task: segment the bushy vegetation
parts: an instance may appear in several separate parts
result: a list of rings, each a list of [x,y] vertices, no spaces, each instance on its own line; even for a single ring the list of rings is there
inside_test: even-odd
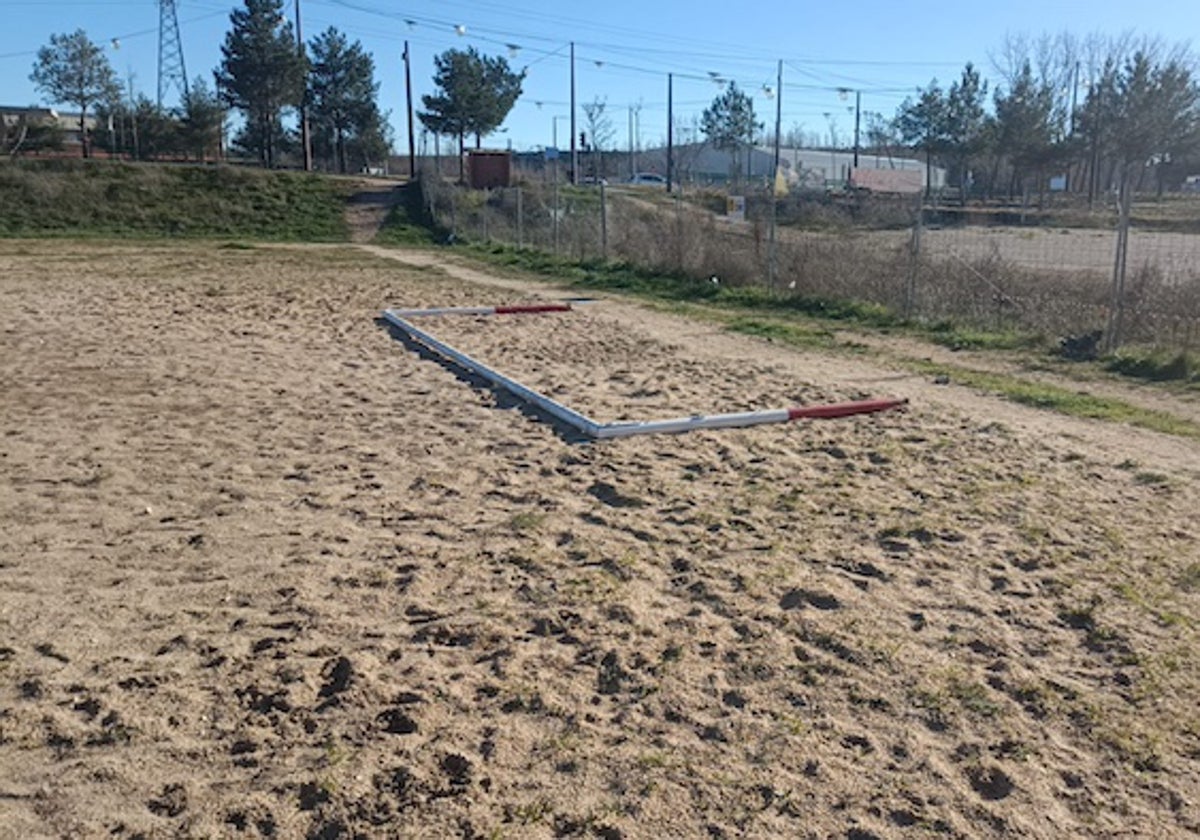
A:
[[[1168,353],[1157,351],[1142,353],[1126,349],[1105,360],[1106,369],[1127,376],[1160,382],[1173,381],[1200,381],[1200,365],[1192,355],[1186,352]]]
[[[0,236],[148,236],[231,237],[279,240],[339,241],[345,239],[344,203],[349,188],[336,180],[291,172],[268,172],[224,166],[149,165],[77,160],[21,161],[0,165]]]

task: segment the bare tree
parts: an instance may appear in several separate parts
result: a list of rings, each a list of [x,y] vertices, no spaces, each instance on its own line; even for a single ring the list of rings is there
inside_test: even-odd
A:
[[[612,120],[607,111],[606,101],[598,97],[591,102],[583,104],[586,130],[585,140],[590,140],[590,149],[592,153],[592,161],[593,177],[598,178],[604,177],[603,150],[611,145],[615,136],[615,131]],[[584,142],[584,149],[589,148],[589,144]]]

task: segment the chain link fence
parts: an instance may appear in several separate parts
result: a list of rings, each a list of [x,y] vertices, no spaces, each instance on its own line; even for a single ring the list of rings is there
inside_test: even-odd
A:
[[[987,330],[1036,332],[1049,337],[1092,336],[1095,346],[1145,345],[1169,351],[1192,351],[1200,340],[1200,231],[1200,200],[1184,197],[1139,203],[1127,218],[1113,209],[1096,213],[932,205],[910,197],[847,195],[787,196],[773,205],[765,189],[746,196],[744,216],[730,217],[725,193],[697,190],[668,194],[661,189],[599,184],[572,186],[547,177],[526,179],[520,186],[484,191],[463,189],[440,178],[423,178],[423,197],[434,220],[456,240],[530,248],[578,261],[617,260],[654,272],[735,286],[762,286],[779,294],[873,303],[923,323],[948,322]]]

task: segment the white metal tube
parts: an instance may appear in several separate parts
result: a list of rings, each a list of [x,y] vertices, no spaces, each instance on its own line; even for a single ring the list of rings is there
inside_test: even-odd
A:
[[[727,428],[744,427],[763,424],[787,422],[791,417],[788,409],[710,415],[699,415],[654,421],[632,422],[614,422],[599,426],[596,437],[603,439],[625,437],[645,434],[676,433],[708,428]]]
[[[536,303],[516,304],[481,307],[447,307],[416,309],[389,310],[404,318],[424,316],[459,315],[477,316],[535,314],[554,312],[564,312],[572,310],[572,302],[551,302],[549,303]]]
[[[599,424],[548,397],[509,378],[414,326],[391,310],[385,310],[383,314],[387,321],[435,351],[482,376],[494,384],[509,391],[590,437],[598,437]]]
[[[423,316],[456,315],[476,315],[480,316],[494,314],[495,307],[439,307],[441,308],[417,309],[406,309],[386,310],[404,318]]]

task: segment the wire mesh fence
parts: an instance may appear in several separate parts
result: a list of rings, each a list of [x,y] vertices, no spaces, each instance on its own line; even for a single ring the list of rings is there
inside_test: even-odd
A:
[[[726,216],[726,195],[701,191],[674,192],[623,185],[568,185],[550,178],[528,179],[518,186],[486,191],[461,189],[441,179],[425,178],[424,197],[435,220],[455,239],[535,249],[575,260],[618,260],[651,271],[734,286],[767,286],[776,294],[869,302],[922,322],[946,321],[987,330],[1036,332],[1050,337],[1104,335],[1104,347],[1133,343],[1173,350],[1194,350],[1200,340],[1200,232],[1200,201],[1180,199],[1141,207],[1126,220],[1113,210],[1083,215],[1031,213],[1020,209],[934,206],[911,198],[867,196],[790,196],[774,206],[766,192],[746,196],[744,216]],[[1120,248],[1122,226],[1128,231],[1125,248]]]

